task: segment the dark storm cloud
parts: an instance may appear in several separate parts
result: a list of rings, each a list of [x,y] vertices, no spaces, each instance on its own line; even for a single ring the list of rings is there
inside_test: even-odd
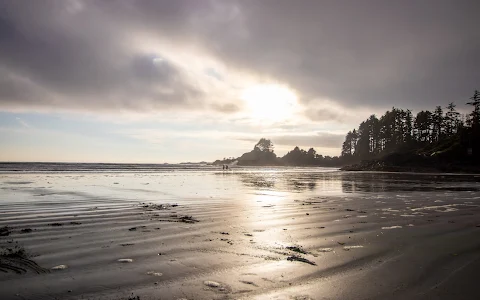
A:
[[[258,71],[287,82],[291,86],[299,90],[306,101],[316,98],[328,98],[348,106],[430,106],[456,100],[460,102],[464,101],[480,83],[480,23],[478,16],[480,2],[476,1],[272,1],[240,2],[239,8],[242,13],[242,24],[247,35],[228,38],[217,31],[211,38],[216,40],[216,53],[227,60],[236,62],[240,66],[250,66]]]
[[[286,84],[297,91],[303,103],[311,107],[324,98],[350,110],[360,107],[383,107],[428,108],[453,101],[461,105],[480,84],[480,33],[479,2],[474,0],[450,1],[437,0],[423,1],[341,1],[252,1],[161,1],[153,0],[131,1],[10,1],[0,2],[0,103],[4,106],[45,106],[104,109],[115,107],[134,110],[176,108],[209,108],[222,112],[234,112],[239,108],[230,102],[205,105],[204,100],[212,96],[190,79],[186,71],[164,57],[159,49],[152,49],[151,53],[140,53],[127,43],[126,35],[139,33],[174,44],[179,48],[194,46],[225,64],[229,69],[248,72]],[[308,114],[311,119],[340,119],[329,112],[319,111]],[[229,78],[207,69],[208,76],[222,82]]]
[[[87,17],[75,15],[65,9],[62,5],[69,2],[51,1],[37,1],[30,3],[18,1],[0,3],[0,70],[1,102],[4,107],[29,106],[38,107],[102,109],[146,110],[180,106],[187,106],[191,108],[202,107],[201,100],[204,92],[188,82],[184,71],[159,55],[131,52],[121,46],[122,33],[106,20],[93,18],[94,14],[88,15],[88,11],[79,11],[78,14],[86,14]]]

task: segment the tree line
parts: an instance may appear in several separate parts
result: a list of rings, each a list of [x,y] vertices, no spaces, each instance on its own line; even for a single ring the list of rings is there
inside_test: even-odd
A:
[[[458,112],[454,103],[450,103],[445,107],[437,106],[433,111],[423,110],[413,116],[411,110],[405,110],[393,107],[390,111],[386,111],[380,118],[372,114],[368,119],[360,123],[359,127],[348,132],[342,146],[341,157],[344,162],[349,162],[376,158],[386,154],[397,152],[417,150],[417,152],[432,155],[442,154],[447,152],[461,158],[462,152],[465,156],[478,157],[480,153],[480,93],[476,90],[467,105],[471,106],[473,110],[464,116]]]

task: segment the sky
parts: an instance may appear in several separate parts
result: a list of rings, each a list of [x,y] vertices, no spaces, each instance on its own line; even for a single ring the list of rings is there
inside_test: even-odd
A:
[[[241,0],[117,0],[113,1],[87,0],[1,0],[0,9],[0,161],[33,161],[171,163],[190,161],[211,161],[248,152],[262,136],[271,139],[279,156],[297,146],[307,149],[313,147],[322,155],[338,155],[346,133],[372,114],[379,116],[394,106],[415,111],[455,102],[461,111],[475,89],[480,89],[480,2],[476,0],[404,0],[400,1],[380,0]]]

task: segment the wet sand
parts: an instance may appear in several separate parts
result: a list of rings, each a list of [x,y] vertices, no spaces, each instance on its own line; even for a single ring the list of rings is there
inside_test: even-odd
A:
[[[8,226],[0,238],[0,247],[25,249],[26,256],[3,256],[0,260],[0,299],[133,299],[137,296],[141,299],[480,299],[480,290],[477,286],[480,263],[480,206],[479,177],[461,176],[335,172],[327,173],[298,170],[286,172],[249,170],[229,172],[173,172],[154,174],[1,174],[0,227]]]

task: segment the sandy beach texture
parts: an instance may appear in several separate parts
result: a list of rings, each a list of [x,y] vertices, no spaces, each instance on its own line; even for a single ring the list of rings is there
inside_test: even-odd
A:
[[[229,172],[206,170],[148,173],[68,173],[0,174],[0,299],[326,299],[480,299],[480,191],[480,177],[453,175],[325,172],[305,169],[248,169]]]

